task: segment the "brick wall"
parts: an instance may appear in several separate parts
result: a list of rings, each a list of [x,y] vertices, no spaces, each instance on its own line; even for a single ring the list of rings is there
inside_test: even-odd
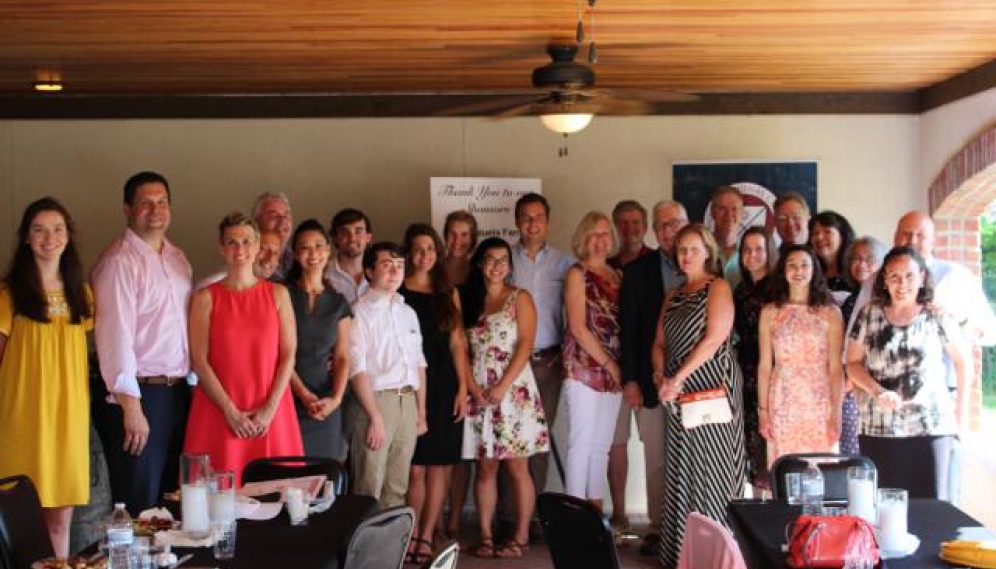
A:
[[[936,232],[934,254],[938,257],[961,263],[979,277],[982,273],[979,229],[981,217],[996,199],[996,125],[992,125],[949,160],[928,190],[929,201]],[[971,424],[973,429],[977,429],[981,402],[981,350],[974,349],[975,369],[972,382]]]

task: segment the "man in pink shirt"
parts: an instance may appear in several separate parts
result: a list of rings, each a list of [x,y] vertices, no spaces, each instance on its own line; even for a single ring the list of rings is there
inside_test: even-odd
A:
[[[140,172],[125,183],[124,201],[127,229],[102,254],[92,274],[92,282],[98,308],[95,324],[95,337],[101,372],[107,391],[104,401],[95,405],[94,422],[102,439],[109,468],[113,502],[125,502],[133,515],[157,503],[162,493],[175,490],[178,479],[178,457],[181,450],[190,400],[190,388],[186,380],[190,370],[187,335],[187,307],[191,292],[192,269],[183,252],[165,238],[171,219],[169,187],[165,177],[153,172]]]

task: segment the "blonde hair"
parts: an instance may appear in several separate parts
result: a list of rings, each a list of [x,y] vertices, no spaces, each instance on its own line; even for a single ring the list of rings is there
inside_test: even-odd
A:
[[[612,240],[611,254],[616,251],[618,243],[616,232],[611,221],[607,215],[599,211],[589,211],[583,217],[574,231],[571,244],[574,255],[579,259],[587,258],[587,252],[585,248],[585,240],[589,233],[593,232],[595,228],[600,221],[605,221],[609,229]]]
[[[720,265],[718,245],[710,230],[700,223],[696,222],[687,225],[679,231],[675,239],[676,244],[680,242],[686,235],[694,234],[700,237],[708,253],[704,266],[707,273],[718,276],[722,274]],[[677,265],[676,255],[679,247],[675,246],[675,264]]]

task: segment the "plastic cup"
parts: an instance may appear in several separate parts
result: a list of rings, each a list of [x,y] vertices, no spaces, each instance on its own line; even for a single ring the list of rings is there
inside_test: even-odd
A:
[[[237,530],[237,522],[233,520],[228,521],[212,522],[212,531],[214,539],[213,548],[213,553],[215,558],[220,560],[233,558],[235,554],[235,550]]]
[[[790,472],[785,474],[785,484],[786,500],[789,505],[800,505],[802,501],[802,474],[799,472]]]

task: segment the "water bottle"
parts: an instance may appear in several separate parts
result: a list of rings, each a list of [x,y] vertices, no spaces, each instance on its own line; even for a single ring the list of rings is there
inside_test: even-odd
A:
[[[809,461],[806,468],[802,473],[801,479],[802,501],[802,515],[822,515],[822,506],[824,494],[824,480],[821,472],[818,466],[815,462]]]
[[[132,519],[125,508],[125,503],[116,503],[107,525],[108,569],[134,569],[135,565],[132,554],[132,546],[134,538]]]

